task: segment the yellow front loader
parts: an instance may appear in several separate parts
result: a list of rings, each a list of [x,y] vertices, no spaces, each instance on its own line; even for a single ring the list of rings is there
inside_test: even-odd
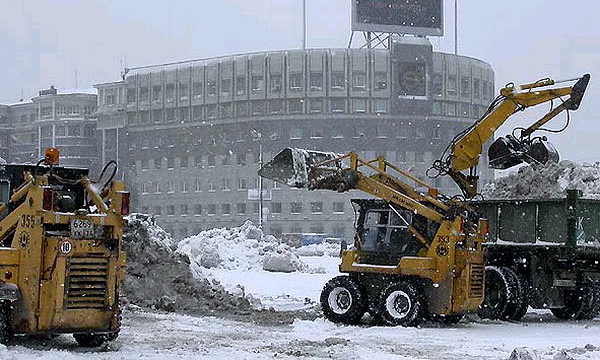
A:
[[[97,346],[118,336],[120,325],[120,284],[124,277],[125,255],[122,249],[122,238],[125,221],[123,216],[129,214],[129,196],[122,182],[112,180],[113,175],[100,189],[88,177],[88,169],[58,167],[58,150],[50,148],[45,157],[35,165],[2,164],[0,170],[0,342],[6,342],[10,335],[45,335],[72,333],[81,346]]]
[[[358,211],[357,231],[353,248],[343,251],[340,271],[349,275],[335,277],[326,284],[321,295],[321,303],[324,314],[330,321],[354,324],[367,312],[389,325],[414,326],[427,317],[452,322],[460,320],[464,313],[477,311],[484,297],[484,256],[482,247],[487,231],[487,221],[479,218],[469,206],[441,195],[437,190],[381,158],[365,161],[352,152],[345,155],[289,148],[282,151],[259,171],[259,175],[296,188],[333,190],[341,193],[355,188],[378,198],[352,200]],[[419,192],[407,182],[400,180],[400,176],[427,188],[427,194]]]

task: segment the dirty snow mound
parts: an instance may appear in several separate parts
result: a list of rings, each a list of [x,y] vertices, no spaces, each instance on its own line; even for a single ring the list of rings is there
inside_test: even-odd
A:
[[[140,306],[156,308],[169,311],[184,311],[196,313],[207,313],[217,310],[235,313],[247,311],[251,308],[250,300],[241,294],[232,294],[226,291],[217,281],[204,278],[192,273],[188,257],[177,253],[173,250],[174,242],[171,236],[156,224],[153,217],[141,214],[131,214],[128,219],[123,238],[124,249],[127,255],[127,267],[124,288],[126,298],[131,302]]]
[[[280,243],[274,236],[264,234],[248,220],[243,226],[228,229],[224,228],[219,228],[202,231],[197,235],[186,238],[179,242],[177,246],[177,253],[188,256],[192,263],[202,268],[209,269],[213,268],[231,270],[255,270],[260,269],[268,271],[284,272],[307,271],[309,267],[303,263],[290,246]]]
[[[484,186],[481,194],[487,199],[525,199],[560,198],[566,197],[566,189],[581,189],[585,198],[600,198],[600,164],[588,165],[579,165],[570,161],[565,160],[558,163],[526,166],[519,168],[518,172],[498,179]]]

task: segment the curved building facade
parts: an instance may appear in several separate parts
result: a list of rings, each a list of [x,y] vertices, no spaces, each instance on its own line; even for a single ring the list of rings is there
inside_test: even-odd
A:
[[[121,81],[96,85],[98,92],[98,128],[102,136],[102,159],[119,158],[122,174],[133,192],[136,210],[156,215],[162,225],[178,238],[208,228],[237,225],[249,219],[257,223],[259,210],[263,208],[263,220],[266,231],[278,235],[286,233],[318,233],[347,238],[352,237],[354,214],[348,198],[363,196],[359,193],[340,194],[324,191],[309,192],[282,187],[270,181],[259,181],[257,171],[261,159],[268,160],[286,146],[338,152],[356,151],[366,159],[381,155],[424,179],[427,168],[437,159],[453,137],[483,114],[494,94],[494,74],[490,65],[478,59],[435,52],[426,38],[401,37],[394,39],[390,50],[372,49],[320,49],[262,52],[142,68],[132,71]],[[450,179],[437,178],[431,182],[448,194],[459,192]],[[480,176],[482,181],[489,181],[494,174],[483,164]],[[258,188],[263,188],[261,205]]]
[[[17,103],[9,106],[10,132],[10,149],[8,158],[9,162],[24,163],[34,163],[44,155],[44,149],[52,146],[60,148],[60,165],[90,168],[94,172],[98,166],[98,157],[99,149],[96,137],[96,122],[97,94],[78,92],[59,93],[54,87],[48,88],[39,92],[39,96],[33,98],[29,101]]]

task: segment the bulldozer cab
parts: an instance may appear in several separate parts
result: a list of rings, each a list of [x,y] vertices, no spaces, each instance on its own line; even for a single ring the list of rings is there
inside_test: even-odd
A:
[[[403,209],[394,209],[387,201],[367,199],[353,199],[352,204],[357,214],[356,233],[358,242],[357,246],[360,250],[360,262],[378,265],[397,265],[400,259],[405,256],[417,256],[424,245],[418,241],[409,230],[409,226],[415,222],[419,216]]]

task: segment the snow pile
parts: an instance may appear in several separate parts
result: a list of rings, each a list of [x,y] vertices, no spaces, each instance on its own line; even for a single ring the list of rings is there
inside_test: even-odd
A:
[[[274,236],[264,234],[248,220],[243,226],[228,229],[224,228],[219,228],[202,231],[197,235],[189,237],[179,242],[177,246],[177,252],[188,256],[193,263],[205,269],[254,270],[260,269],[268,271],[281,272],[308,271],[308,266],[304,264],[290,246],[280,243]]]
[[[583,191],[583,197],[600,199],[600,164],[588,165],[579,165],[573,162],[565,161],[543,165],[522,166],[517,173],[497,179],[493,182],[484,186],[481,193],[487,199],[527,199],[560,198],[566,197],[566,189],[578,189]]]
[[[323,243],[305,245],[296,249],[296,253],[300,256],[323,256],[338,257],[340,254],[341,244],[323,242]]]
[[[190,267],[189,259],[185,256],[177,253],[172,249],[174,242],[171,236],[154,223],[154,218],[140,214],[133,214],[128,217],[128,223],[124,231],[123,241],[124,249],[127,255],[127,267],[124,285],[124,292],[127,300],[139,306],[156,308],[171,311],[183,311],[195,313],[205,313],[217,311],[226,311],[234,313],[247,312],[251,307],[250,300],[242,294],[232,294],[226,291],[219,282],[194,275]]]

